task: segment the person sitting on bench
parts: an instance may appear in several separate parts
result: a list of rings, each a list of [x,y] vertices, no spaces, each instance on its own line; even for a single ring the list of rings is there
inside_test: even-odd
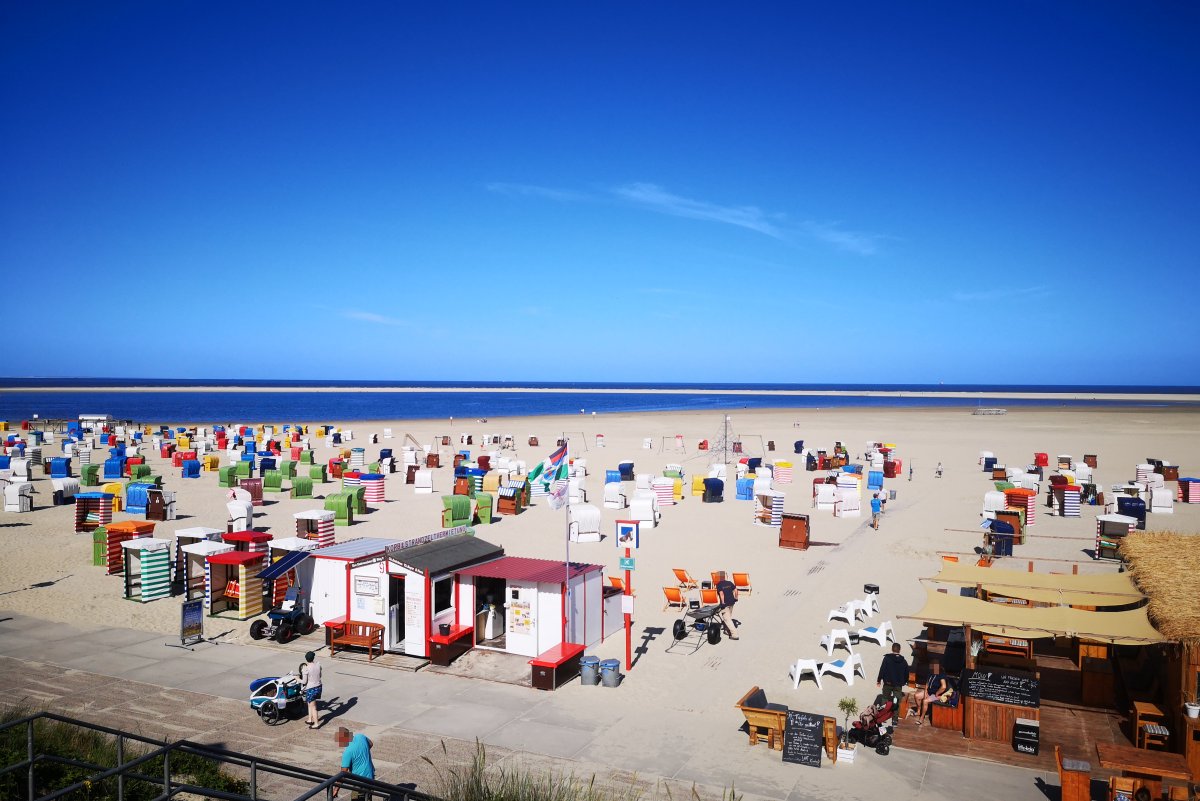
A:
[[[931,676],[925,688],[916,690],[912,703],[916,706],[917,726],[921,726],[928,711],[929,704],[936,701],[947,702],[953,697],[954,691],[945,675],[941,674]]]

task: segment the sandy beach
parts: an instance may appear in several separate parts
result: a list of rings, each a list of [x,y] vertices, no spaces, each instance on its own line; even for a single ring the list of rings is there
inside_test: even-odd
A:
[[[1200,473],[1200,466],[1188,462],[1200,452],[1200,413],[1193,409],[1087,409],[1022,407],[997,416],[974,416],[969,409],[894,409],[744,410],[730,413],[730,433],[748,455],[795,463],[793,482],[775,486],[786,495],[785,510],[811,515],[813,547],[804,552],[778,548],[777,530],[752,523],[752,502],[735,501],[731,469],[724,504],[704,504],[687,492],[691,475],[705,473],[715,454],[697,449],[698,441],[719,442],[724,414],[709,412],[490,419],[487,423],[455,420],[341,424],[373,460],[382,446],[399,450],[407,433],[424,445],[450,435],[452,446],[440,446],[445,466],[459,447],[460,434],[513,436],[518,457],[536,465],[565,433],[574,459],[587,459],[589,501],[599,507],[605,471],[629,459],[637,471],[659,475],[667,463],[681,464],[686,474],[683,502],[663,508],[661,525],[644,533],[632,581],[637,597],[633,640],[646,648],[619,690],[601,693],[574,683],[553,694],[554,706],[572,714],[609,717],[623,736],[592,745],[589,760],[667,775],[672,765],[645,763],[646,745],[669,730],[678,741],[679,756],[711,752],[746,789],[771,797],[774,787],[795,780],[795,768],[761,748],[747,749],[733,703],[754,684],[794,709],[835,716],[837,698],[851,694],[864,706],[874,698],[882,648],[862,646],[868,678],[849,687],[830,677],[822,691],[809,681],[794,689],[787,668],[799,657],[818,657],[817,639],[829,629],[826,612],[861,594],[865,582],[880,586],[881,620],[891,620],[901,642],[919,634],[920,623],[903,617],[920,609],[926,592],[920,579],[937,573],[941,552],[968,553],[981,544],[978,528],[982,496],[993,484],[978,466],[979,451],[992,450],[1008,466],[1028,464],[1035,453],[1097,455],[1096,482],[1104,488],[1133,479],[1135,466],[1152,457],[1179,464],[1181,477]],[[176,599],[139,604],[122,599],[122,581],[91,565],[91,536],[72,532],[73,506],[50,507],[50,479],[37,470],[35,512],[0,515],[0,609],[61,621],[86,619],[170,635],[178,631],[179,605]],[[904,473],[884,484],[897,495],[888,503],[879,531],[870,530],[867,498],[862,517],[840,518],[811,508],[811,478],[791,445],[801,438],[809,448],[831,449],[840,440],[857,461],[869,440],[896,444]],[[735,607],[742,638],[683,656],[665,652],[675,612],[664,611],[662,587],[673,583],[671,568],[685,568],[700,579],[717,570],[749,572],[754,590]],[[1029,541],[997,568],[1025,570],[1031,558],[1037,571],[1112,572],[1117,565],[1089,558],[1099,507],[1085,506],[1079,519],[1040,514]],[[386,502],[350,527],[337,529],[337,538],[418,536],[440,529],[441,495],[451,492],[451,469],[436,470],[433,495],[415,495],[399,473],[387,477]],[[523,513],[476,529],[476,535],[504,547],[509,555],[564,558],[564,516],[543,502]],[[225,527],[225,491],[217,487],[216,472],[188,481],[154,452],[147,461],[178,494],[178,520],[158,524],[155,537],[193,526]],[[257,510],[254,523],[279,537],[293,535],[293,513],[323,506],[321,501],[289,499],[284,493]],[[1171,515],[1151,515],[1148,528],[1200,533],[1200,505],[1176,504]],[[609,536],[601,543],[571,544],[571,560],[604,564],[606,574],[617,575],[618,552]],[[248,622],[209,620],[209,632],[248,642]],[[624,658],[623,638],[610,638],[592,651],[602,658]],[[838,787],[834,773],[810,771],[814,787]],[[603,509],[603,531],[610,535],[621,511]],[[368,437],[391,427],[395,438],[369,445]],[[315,456],[323,463],[332,452],[314,437]],[[328,482],[316,494],[334,491]]]

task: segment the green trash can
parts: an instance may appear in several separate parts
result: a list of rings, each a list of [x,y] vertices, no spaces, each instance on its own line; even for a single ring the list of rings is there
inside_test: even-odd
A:
[[[107,532],[105,526],[101,526],[93,530],[93,566],[105,566],[107,563]]]

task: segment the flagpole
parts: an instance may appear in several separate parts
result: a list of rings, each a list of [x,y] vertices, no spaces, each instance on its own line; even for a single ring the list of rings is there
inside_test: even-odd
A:
[[[566,450],[564,461],[567,472],[567,492],[566,503],[564,504],[566,528],[565,547],[565,590],[566,602],[564,606],[564,643],[569,635],[572,606],[572,600],[570,586],[570,518],[569,487],[570,475],[569,438],[564,431],[564,446]]]

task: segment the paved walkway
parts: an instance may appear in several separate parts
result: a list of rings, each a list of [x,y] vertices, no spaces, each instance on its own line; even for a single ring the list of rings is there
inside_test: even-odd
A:
[[[554,771],[642,789],[647,796],[683,798],[718,799],[730,784],[748,801],[763,799],[872,799],[961,799],[968,787],[996,799],[1045,799],[1044,782],[1057,785],[1057,777],[1023,769],[894,748],[887,758],[866,754],[854,764],[817,769],[786,764],[764,747],[727,749],[727,738],[689,736],[687,749],[680,746],[686,717],[663,717],[638,732],[625,720],[619,728],[604,711],[604,694],[622,689],[580,688],[597,702],[586,715],[555,702],[558,695],[506,684],[423,671],[415,674],[331,659],[322,651],[328,709],[323,729],[313,733],[295,721],[268,728],[248,709],[248,680],[297,669],[297,653],[274,645],[204,644],[191,651],[171,646],[171,637],[131,629],[68,625],[0,612],[0,672],[4,677],[6,703],[22,703],[159,738],[187,739],[333,772],[340,762],[332,731],[341,724],[372,737],[379,779],[392,782],[414,782],[421,791],[437,792],[436,771],[471,758],[477,739],[485,745],[489,764]],[[275,786],[268,796],[285,797],[290,787]]]

